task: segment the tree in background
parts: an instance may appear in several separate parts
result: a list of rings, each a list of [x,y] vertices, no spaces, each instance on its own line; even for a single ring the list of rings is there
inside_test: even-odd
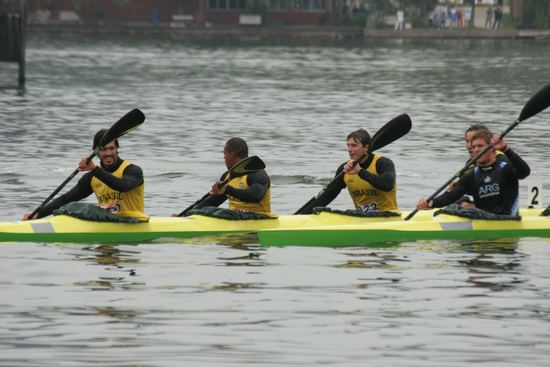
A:
[[[550,0],[524,0],[523,4],[523,8],[521,26],[523,28],[550,28]]]
[[[438,0],[401,0],[397,2],[405,9],[406,21],[409,21],[412,25],[413,28],[426,27],[429,14],[433,11],[435,7],[438,3]]]

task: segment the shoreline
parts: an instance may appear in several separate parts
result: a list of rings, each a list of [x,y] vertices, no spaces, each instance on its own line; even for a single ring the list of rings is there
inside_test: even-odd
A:
[[[157,37],[182,41],[248,41],[252,42],[271,41],[333,41],[378,39],[437,40],[458,40],[475,39],[498,40],[550,40],[550,30],[528,30],[506,29],[493,30],[483,29],[447,29],[443,30],[427,29],[412,29],[401,31],[396,31],[392,29],[373,29],[358,27],[268,27],[246,26],[200,28],[196,27],[160,27],[154,28],[147,24],[125,24],[87,25],[73,24],[27,24],[27,34],[103,36]]]

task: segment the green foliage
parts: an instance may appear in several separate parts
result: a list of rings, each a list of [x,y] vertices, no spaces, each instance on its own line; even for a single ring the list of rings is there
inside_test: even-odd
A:
[[[57,0],[47,0],[46,3],[46,8],[51,11],[55,9],[57,6]]]
[[[550,27],[550,0],[525,0],[523,4],[522,25],[523,28],[546,28]]]
[[[82,12],[82,8],[86,1],[87,0],[73,0],[75,4],[75,9],[77,13],[81,16],[83,15]]]
[[[318,19],[318,24],[322,26],[325,26],[329,24],[330,20],[330,15],[328,12],[324,12]]]
[[[254,1],[249,1],[247,7],[247,11],[252,14],[255,14],[262,15],[262,19],[263,17],[264,19],[267,14],[268,10],[267,0],[252,0]]]

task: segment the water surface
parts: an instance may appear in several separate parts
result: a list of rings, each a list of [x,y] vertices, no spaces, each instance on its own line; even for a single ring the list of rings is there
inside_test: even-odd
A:
[[[197,366],[292,365],[463,366],[467,364],[490,366],[546,366],[550,353],[549,240],[530,238],[473,243],[457,241],[423,241],[368,248],[260,248],[255,237],[225,237],[138,245],[2,244],[0,251],[0,366],[179,366],[183,362]],[[550,46],[540,42],[502,41],[371,42],[327,46],[241,45],[195,45],[159,40],[44,38],[35,36],[28,43],[26,89],[15,88],[17,70],[13,64],[0,64],[0,220],[15,220],[38,205],[71,173],[80,158],[89,154],[95,131],[111,125],[133,107],[141,108],[148,120],[121,140],[120,155],[142,166],[146,176],[146,212],[156,216],[178,212],[202,196],[223,170],[223,142],[239,135],[249,142],[251,153],[262,157],[272,178],[272,208],[279,213],[293,212],[329,181],[339,164],[347,159],[345,136],[361,126],[372,133],[398,114],[409,113],[414,125],[409,135],[379,151],[395,161],[398,175],[398,201],[401,209],[411,209],[421,195],[428,196],[464,164],[463,131],[473,122],[483,121],[496,131],[503,131],[516,119],[526,101],[550,79],[548,69]],[[527,186],[537,184],[548,190],[548,112],[542,112],[510,132],[508,143],[529,162],[533,174],[521,184],[522,207],[527,205]],[[347,209],[352,203],[344,192],[331,207]]]

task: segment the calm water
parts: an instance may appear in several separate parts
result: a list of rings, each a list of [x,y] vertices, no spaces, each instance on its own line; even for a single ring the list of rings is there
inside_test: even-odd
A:
[[[181,366],[304,365],[371,366],[547,366],[550,355],[550,240],[526,238],[521,240],[471,243],[447,241],[410,242],[382,248],[260,248],[254,236],[210,238],[185,242],[111,246],[58,244],[4,244],[0,246],[0,366]],[[411,209],[420,195],[429,195],[459,169],[466,158],[461,137],[467,125],[481,120],[500,132],[515,120],[527,100],[549,80],[550,44],[539,42],[391,42],[319,47],[262,46],[200,46],[155,40],[148,41],[32,38],[28,45],[26,90],[16,90],[16,65],[0,63],[0,221],[16,220],[35,207],[71,173],[80,158],[90,153],[93,134],[137,106],[148,116],[144,124],[121,140],[121,155],[145,169],[147,212],[162,216],[180,211],[205,193],[223,169],[223,142],[238,135],[248,140],[252,153],[263,157],[273,181],[273,210],[281,214],[294,211],[329,181],[336,167],[346,159],[345,135],[361,126],[373,132],[396,115],[408,112],[414,124],[410,134],[380,151],[397,163],[400,208]],[[540,185],[550,193],[548,153],[550,109],[527,121],[509,134],[509,143],[528,161],[534,173],[522,183],[522,205],[526,206],[528,185]],[[349,209],[350,200],[344,193],[331,206]]]

